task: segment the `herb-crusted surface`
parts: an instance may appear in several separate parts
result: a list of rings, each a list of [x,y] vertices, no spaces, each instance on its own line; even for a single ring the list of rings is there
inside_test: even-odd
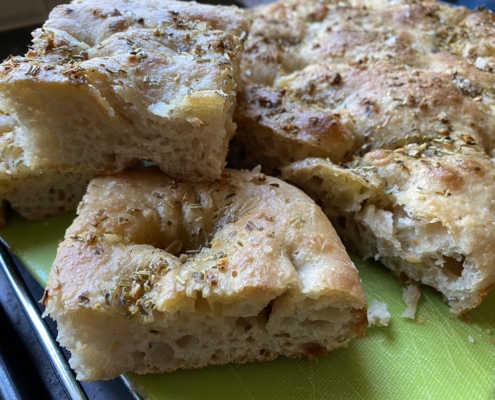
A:
[[[475,307],[495,284],[494,216],[492,210],[495,145],[495,79],[494,75],[495,17],[489,10],[457,8],[435,1],[299,1],[286,0],[252,10],[253,24],[246,43],[242,67],[246,82],[235,117],[240,129],[231,146],[231,159],[235,166],[248,168],[261,164],[266,172],[283,171],[283,177],[298,185],[318,200],[349,247],[363,256],[377,258],[403,278],[417,280],[437,288],[446,298],[453,312],[460,313]],[[322,122],[333,116],[333,131]]]
[[[313,201],[299,190],[280,180],[257,173],[229,170],[220,180],[212,183],[196,184],[174,180],[153,167],[141,171],[92,180],[78,211],[79,216],[67,231],[65,241],[60,245],[44,298],[48,313],[58,321],[59,341],[72,352],[71,364],[82,380],[108,379],[130,370],[140,373],[172,371],[178,368],[194,368],[224,363],[274,359],[279,353],[288,356],[315,356],[345,345],[351,338],[361,334],[366,324],[366,303],[357,272],[330,223]]]
[[[24,57],[11,57],[0,66],[0,100],[5,111],[16,117],[21,126],[20,133],[29,163],[33,166],[51,166],[60,170],[113,172],[121,170],[137,159],[151,160],[172,175],[197,181],[218,178],[224,165],[228,142],[235,130],[232,118],[238,84],[238,69],[242,48],[241,36],[245,36],[249,26],[241,11],[233,7],[219,7],[176,2],[157,2],[141,0],[123,2],[86,0],[55,8],[43,28],[35,30],[32,47]]]

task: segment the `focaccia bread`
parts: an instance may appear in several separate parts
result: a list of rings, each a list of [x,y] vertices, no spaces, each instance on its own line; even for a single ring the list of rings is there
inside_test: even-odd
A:
[[[401,149],[372,151],[350,163],[340,166],[323,159],[311,158],[296,162],[283,168],[283,178],[301,187],[321,206],[349,250],[368,258],[374,258],[382,262],[400,279],[411,279],[432,286],[442,294],[454,313],[460,314],[477,306],[495,284],[495,201],[495,167],[486,154],[474,145],[466,143],[461,137],[452,144],[452,151],[447,151],[440,143],[436,146],[408,145]]]
[[[90,180],[94,178],[96,174],[89,174],[65,173],[52,170],[35,170],[26,166],[24,153],[18,142],[18,127],[15,120],[10,116],[0,112],[0,228],[6,227],[7,221],[6,210],[8,205],[25,218],[29,220],[41,219],[48,215],[57,215],[76,208],[83,196]]]
[[[73,354],[70,362],[80,380],[110,379],[126,371],[141,373],[163,372],[236,362],[272,360],[279,355],[315,357],[347,344],[350,339],[363,333],[366,323],[366,302],[357,271],[328,220],[317,205],[298,189],[282,181],[258,173],[229,170],[219,182],[196,184],[174,180],[153,167],[141,171],[92,180],[78,211],[79,215],[67,232],[65,239],[59,247],[43,300],[47,313],[57,321],[60,343]]]
[[[431,1],[301,1],[285,0],[252,11],[253,24],[245,46],[245,56],[242,63],[245,83],[235,118],[239,126],[229,158],[236,167],[247,168],[260,164],[268,174],[283,170],[283,177],[300,186],[320,202],[351,249],[363,256],[379,259],[402,278],[421,281],[438,289],[445,297],[454,313],[465,312],[478,304],[495,283],[495,271],[491,265],[495,249],[491,200],[493,196],[492,161],[495,154],[495,79],[494,75],[495,15],[487,10],[469,10]],[[372,178],[351,178],[370,168]],[[327,134],[328,115],[334,118],[332,135]],[[428,191],[425,201],[412,183]],[[382,152],[389,154],[381,164],[374,159]],[[434,204],[428,211],[422,209],[422,201]],[[335,134],[344,127],[347,136]],[[483,173],[471,169],[470,165],[477,165]]]
[[[111,0],[81,0],[55,8],[42,28],[35,31],[32,47],[25,57],[11,57],[0,65],[0,103],[4,110],[15,117],[20,123],[19,135],[29,166],[79,172],[120,172],[135,159],[151,160],[173,176],[194,181],[205,181],[219,178],[224,165],[229,141],[236,130],[232,118],[239,81],[238,66],[242,49],[241,37],[246,35],[249,24],[242,11],[234,7],[221,7],[171,1],[134,0],[123,2]]]
[[[495,120],[493,113],[495,106],[495,90],[478,87],[471,96],[464,89],[460,80],[449,73],[409,69],[388,64],[371,65],[363,67],[341,64],[321,63],[306,67],[302,70],[280,78],[273,87],[246,86],[240,99],[236,117],[238,132],[232,143],[229,159],[234,166],[241,168],[251,168],[261,163],[265,172],[272,173],[276,168],[307,157],[319,157],[328,158],[337,163],[350,160],[354,154],[362,155],[373,149],[396,149],[408,144],[425,143],[434,140],[450,140],[456,132],[470,137],[472,141],[479,143],[487,154],[494,156]],[[471,87],[481,81],[472,80]]]

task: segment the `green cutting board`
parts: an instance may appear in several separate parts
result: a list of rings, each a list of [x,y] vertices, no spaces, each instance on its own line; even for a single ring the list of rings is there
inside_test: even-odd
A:
[[[392,317],[389,327],[370,327],[364,339],[354,339],[347,348],[335,351],[317,360],[279,358],[271,362],[205,368],[200,370],[182,371],[160,375],[138,375],[130,373],[124,376],[134,389],[146,399],[215,399],[302,399],[495,399],[495,291],[491,293],[480,307],[461,317],[452,316],[438,294],[426,287],[421,288],[422,293],[415,321],[399,317],[405,308],[402,298],[402,285],[392,278],[386,269],[377,263],[362,260],[353,256],[353,260],[359,270],[368,301],[377,300],[386,302]],[[46,284],[50,267],[54,259],[57,245],[74,217],[72,213],[32,223],[28,223],[16,215],[12,216],[8,228],[0,232],[3,238],[41,284]]]

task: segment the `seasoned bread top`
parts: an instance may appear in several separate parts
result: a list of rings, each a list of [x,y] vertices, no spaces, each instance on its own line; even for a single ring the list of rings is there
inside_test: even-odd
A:
[[[413,69],[387,64],[355,66],[323,63],[309,66],[302,70],[281,78],[276,83],[276,91],[281,91],[292,103],[308,105],[340,113],[344,119],[352,123],[351,130],[355,139],[354,151],[363,154],[373,149],[380,148],[395,149],[410,143],[426,143],[434,139],[453,140],[455,135],[461,133],[482,146],[483,150],[492,155],[495,144],[495,119],[492,108],[495,104],[495,93],[486,92],[486,96],[467,93],[458,77],[447,73],[427,70]]]
[[[428,56],[440,53],[450,53],[475,62],[478,57],[484,58],[479,64],[487,62],[486,69],[493,63],[494,17],[488,10],[472,12],[464,7],[456,7],[433,1],[387,1],[373,2],[351,1],[346,2],[307,0],[302,2],[295,0],[288,0],[257,7],[252,12],[253,23],[246,47],[246,55],[243,61],[243,68],[249,80],[261,84],[272,84],[276,77],[322,61],[345,63],[385,62],[395,64],[407,64],[419,56]]]
[[[173,15],[178,16],[175,22],[178,27],[188,23],[184,18],[204,22],[213,29],[228,32],[239,37],[246,35],[249,29],[249,23],[243,11],[234,6],[218,6],[171,0],[164,1],[158,0],[75,0],[71,4],[55,8],[49,22],[46,26],[60,29],[66,25],[70,31],[75,31],[95,42],[103,35],[110,35],[118,31],[131,26],[137,26],[151,28],[158,28]],[[81,6],[91,9],[93,14],[99,18],[94,19],[85,13],[78,17],[74,17],[70,14],[81,12]],[[80,36],[79,40],[89,42]]]
[[[79,216],[68,230],[57,257],[47,288],[47,298],[58,295],[66,308],[74,308],[108,303],[104,293],[111,292],[111,298],[122,290],[114,276],[128,276],[129,289],[125,290],[126,308],[116,307],[111,312],[131,312],[129,304],[141,299],[140,304],[153,304],[156,310],[172,313],[190,307],[198,292],[210,303],[217,302],[224,304],[224,311],[229,315],[228,306],[235,300],[251,299],[245,310],[231,310],[238,315],[247,314],[276,296],[283,296],[289,303],[310,302],[323,307],[328,303],[363,309],[366,303],[357,272],[330,223],[315,203],[299,190],[277,179],[254,173],[230,170],[221,180],[212,183],[194,184],[173,180],[153,167],[143,171],[126,173],[120,176],[94,179],[78,210]],[[78,267],[90,261],[94,269]]]
[[[270,128],[278,136],[277,121],[299,121],[302,108],[307,116],[312,112],[337,114],[352,138],[352,149],[345,153],[347,161],[355,154],[361,155],[376,148],[394,149],[413,143],[428,143],[432,140],[452,140],[459,133],[479,144],[488,155],[494,157],[495,139],[495,79],[494,75],[495,15],[487,10],[471,11],[462,7],[457,8],[432,1],[390,1],[368,2],[357,1],[341,2],[308,0],[303,2],[287,0],[256,8],[252,12],[253,23],[245,48],[245,56],[242,63],[246,85],[236,117],[238,123]],[[299,136],[296,131],[305,129],[301,124],[294,129],[293,141],[301,140],[308,144],[319,139],[325,129],[317,126],[306,130],[310,138]],[[275,108],[269,101],[244,101],[254,93],[262,93],[264,98],[279,98]],[[342,155],[327,152],[333,162],[342,162]],[[322,157],[314,150],[313,157]],[[275,117],[266,118],[268,111]]]
[[[119,98],[134,105],[141,114],[158,121],[164,117],[173,119],[177,113],[179,118],[187,118],[187,109],[204,101],[205,109],[236,91],[236,82],[228,75],[236,73],[236,63],[230,63],[240,54],[240,40],[237,36],[218,29],[228,28],[239,34],[248,30],[248,20],[235,8],[228,8],[224,18],[218,7],[185,4],[173,1],[164,3],[140,1],[121,3],[104,2],[96,6],[98,2],[87,1],[55,8],[43,28],[35,30],[32,49],[23,57],[10,58],[0,66],[0,82],[8,83],[28,81],[41,81],[67,83],[74,85],[87,85],[92,89],[93,97],[98,98],[102,108],[107,110],[110,115],[116,112],[105,98],[113,96],[99,87],[102,82],[107,81]]]

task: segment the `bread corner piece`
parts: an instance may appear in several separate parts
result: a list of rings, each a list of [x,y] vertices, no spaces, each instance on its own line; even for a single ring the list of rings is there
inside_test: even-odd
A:
[[[0,228],[4,228],[7,224],[7,211],[8,205],[26,219],[31,220],[41,219],[48,215],[57,215],[76,208],[85,193],[88,183],[95,177],[95,173],[71,173],[52,170],[38,170],[27,167],[25,154],[18,142],[18,126],[14,118],[0,111]]]
[[[135,159],[151,160],[172,176],[193,181],[206,181],[219,178],[225,162],[229,140],[236,130],[232,119],[239,79],[238,67],[242,50],[242,40],[250,26],[242,11],[234,7],[222,7],[172,1],[133,0],[125,2],[82,0],[55,8],[42,28],[33,32],[33,45],[25,57],[11,57],[0,65],[0,106],[19,121],[23,148],[32,167],[47,166],[63,171],[82,172],[119,172]]]
[[[48,314],[58,322],[59,342],[72,353],[71,364],[80,380],[110,379],[124,372],[155,373],[230,363],[271,360],[280,355],[312,358],[346,345],[352,337],[363,335],[367,323],[365,298],[357,272],[329,221],[312,200],[299,190],[277,179],[250,172],[230,171],[219,181],[209,184],[194,184],[175,181],[153,167],[142,171],[93,180],[79,208],[79,214],[60,245],[43,300]]]
[[[452,313],[459,314],[466,312],[479,305],[495,284],[495,250],[493,243],[495,232],[493,218],[495,214],[494,189],[491,184],[495,178],[495,169],[491,160],[478,146],[465,136],[452,141],[452,153],[431,153],[431,146],[412,144],[396,150],[375,150],[347,164],[339,166],[327,160],[312,158],[293,163],[282,169],[282,178],[302,188],[319,203],[332,222],[347,248],[366,258],[373,258],[380,261],[398,277],[410,279],[433,287],[443,295]],[[463,140],[470,140],[469,148]]]

